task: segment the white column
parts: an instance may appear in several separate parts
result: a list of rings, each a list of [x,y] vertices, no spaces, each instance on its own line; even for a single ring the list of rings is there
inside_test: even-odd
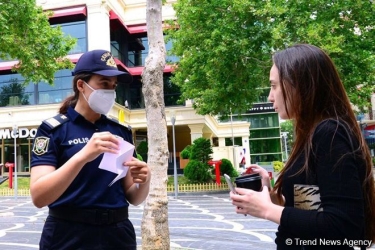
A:
[[[192,99],[189,99],[185,100],[185,106],[188,107],[192,107],[193,105],[193,100]]]
[[[226,146],[225,143],[225,137],[220,137],[218,138],[219,142],[219,147],[225,147]]]
[[[203,130],[204,124],[196,124],[192,125],[188,125],[190,129],[191,133],[190,131],[191,137],[191,142],[193,143],[194,140],[198,138],[201,138],[203,135]]]
[[[101,49],[110,51],[110,27],[109,10],[106,4],[104,4],[100,1],[94,1],[97,3],[88,3],[87,8],[87,20],[88,50]]]
[[[213,134],[211,132],[207,132],[205,133],[204,134],[203,132],[202,137],[206,138],[210,140],[210,144],[213,145],[213,139],[212,141],[213,137]]]

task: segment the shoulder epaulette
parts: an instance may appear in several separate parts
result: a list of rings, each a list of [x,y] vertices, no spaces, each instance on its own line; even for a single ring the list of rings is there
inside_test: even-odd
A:
[[[69,121],[69,119],[66,115],[62,114],[59,114],[55,116],[47,119],[42,122],[47,125],[50,129],[53,129],[59,126],[68,121]]]
[[[107,116],[107,119],[115,123],[117,123],[121,125],[118,119],[111,117]]]
[[[115,123],[120,125],[121,126],[126,127],[130,132],[131,130],[132,129],[130,125],[125,125],[120,123],[118,119],[110,117],[107,117],[107,119]]]

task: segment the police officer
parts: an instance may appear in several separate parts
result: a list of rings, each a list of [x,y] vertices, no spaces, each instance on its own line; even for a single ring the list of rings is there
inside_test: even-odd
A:
[[[105,116],[112,107],[115,101],[115,89],[118,82],[131,82],[132,78],[129,73],[118,70],[114,59],[110,52],[103,50],[93,50],[83,54],[78,61],[73,72],[73,86],[74,94],[66,99],[60,108],[58,115],[42,122],[37,132],[32,151],[30,188],[32,200],[35,206],[41,208],[45,206],[49,206],[49,213],[44,226],[40,242],[40,249],[136,249],[136,241],[134,228],[128,217],[128,204],[138,205],[144,201],[149,191],[150,171],[146,163],[133,157],[128,161],[122,163],[124,168],[128,167],[127,175],[109,187],[110,182],[115,178],[116,174],[98,167],[103,157],[103,153],[111,153],[115,154],[119,152],[119,142],[123,139],[132,143],[132,138],[130,129]]]

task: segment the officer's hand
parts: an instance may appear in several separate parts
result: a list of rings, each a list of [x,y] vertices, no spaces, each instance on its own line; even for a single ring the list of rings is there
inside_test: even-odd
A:
[[[95,159],[101,154],[105,152],[107,152],[117,154],[119,149],[119,143],[118,138],[109,132],[96,132],[98,133],[94,133],[90,139],[84,147],[79,152],[86,161],[89,162]]]
[[[137,159],[133,157],[132,160],[128,161],[123,163],[124,166],[128,166],[129,168],[128,173],[130,173],[134,183],[137,183],[141,184],[149,182],[151,175],[150,171],[146,163]]]

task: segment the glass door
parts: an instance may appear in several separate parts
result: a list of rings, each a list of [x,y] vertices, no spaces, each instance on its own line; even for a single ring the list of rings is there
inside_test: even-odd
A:
[[[19,166],[19,170],[20,172],[29,173],[29,169],[30,164],[29,163],[30,149],[29,144],[22,144],[18,147],[17,148],[17,165]]]

